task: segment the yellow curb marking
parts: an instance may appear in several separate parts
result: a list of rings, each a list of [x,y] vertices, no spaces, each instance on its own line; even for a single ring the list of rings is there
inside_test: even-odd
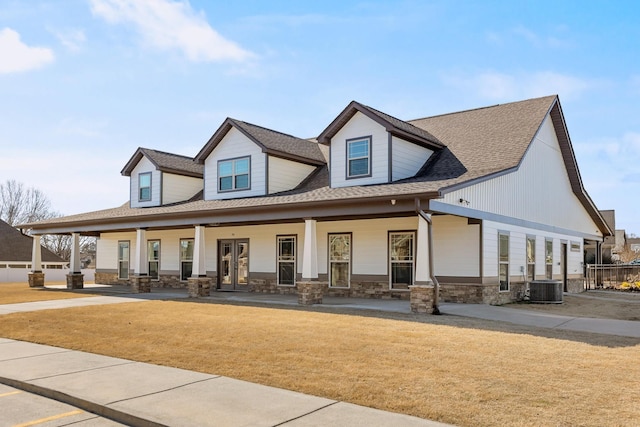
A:
[[[50,421],[55,420],[66,417],[76,415],[83,413],[84,411],[78,410],[73,411],[48,417],[37,420],[32,421],[25,423],[15,425],[12,427],[26,427],[44,423]]]
[[[23,392],[21,391],[11,391],[13,392],[9,392],[2,394],[0,394],[0,397],[4,397],[14,395],[21,393]]]

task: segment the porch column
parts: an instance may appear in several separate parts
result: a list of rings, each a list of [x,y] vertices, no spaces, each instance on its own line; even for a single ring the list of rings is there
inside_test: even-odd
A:
[[[302,276],[303,280],[318,280],[318,266],[317,245],[316,224],[316,220],[310,219],[305,219],[305,227],[304,242],[302,266]]]
[[[131,278],[131,289],[133,293],[150,293],[150,278],[148,272],[148,259],[147,248],[146,229],[141,228],[136,230],[136,247],[134,261],[134,274]]]
[[[415,270],[415,276],[414,285],[410,287],[410,303],[411,311],[415,313],[434,314],[439,314],[438,305],[438,294],[439,290],[437,281],[433,275],[433,252],[431,215],[421,210],[418,213],[418,225],[416,239]]]
[[[304,242],[302,262],[302,281],[297,282],[298,302],[301,305],[321,304],[323,299],[323,295],[329,283],[318,281],[318,264],[317,245],[316,220],[312,219],[305,219],[305,227]]]
[[[427,220],[422,216],[418,214],[418,226],[416,240],[416,261],[415,284],[418,285],[424,285],[428,284],[433,285],[429,263],[430,254],[429,251],[429,229]]]
[[[31,271],[28,275],[28,282],[30,287],[44,287],[44,273],[42,272],[41,243],[41,237],[42,236],[38,235],[33,236],[32,259],[32,267]]]
[[[207,277],[206,270],[206,239],[205,235],[206,227],[202,225],[195,225],[194,242],[194,247],[192,271],[192,275],[188,279],[188,291],[189,297],[205,297],[210,295],[211,279]]]
[[[146,229],[136,229],[136,249],[134,263],[134,274],[137,276],[148,276],[148,259],[147,248]]]
[[[83,278],[83,274],[81,273],[80,256],[79,237],[79,233],[71,233],[71,249],[70,268],[70,272],[67,276],[67,289],[81,289],[84,287]]]

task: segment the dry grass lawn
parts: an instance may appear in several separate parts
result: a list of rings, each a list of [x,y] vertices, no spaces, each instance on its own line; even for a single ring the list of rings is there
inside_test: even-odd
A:
[[[40,301],[88,297],[90,295],[75,293],[62,289],[30,288],[27,283],[0,283],[0,304],[9,304]]]
[[[178,301],[152,301],[139,303],[0,315],[0,336],[227,376],[330,398],[464,426],[617,426],[640,425],[640,340],[636,339],[539,329],[449,316],[426,316],[357,312],[336,312],[320,308],[306,310]]]

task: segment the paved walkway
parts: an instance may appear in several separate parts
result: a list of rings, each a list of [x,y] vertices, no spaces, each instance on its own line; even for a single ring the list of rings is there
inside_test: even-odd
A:
[[[172,425],[225,426],[397,426],[445,426],[431,421],[246,382],[220,376],[199,373],[47,346],[0,338],[0,383],[53,398],[128,425],[138,426]],[[640,322],[570,317],[487,305],[443,303],[440,308],[443,314],[478,318],[539,327],[636,337],[640,338]],[[127,287],[109,287],[110,296],[88,296],[103,289],[88,286],[84,291],[89,295],[84,298],[0,305],[0,314],[59,308],[165,299],[188,298],[185,290],[155,289],[149,294],[130,294]],[[338,298],[325,297],[323,307],[329,307],[409,313],[409,301]],[[273,305],[297,306],[297,296],[216,292],[208,299],[213,300]]]

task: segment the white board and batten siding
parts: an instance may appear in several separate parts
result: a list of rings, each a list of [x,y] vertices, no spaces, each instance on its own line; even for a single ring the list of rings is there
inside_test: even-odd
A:
[[[483,272],[485,277],[498,277],[498,237],[501,232],[509,235],[509,273],[512,278],[517,278],[523,281],[527,270],[526,245],[526,238],[531,237],[535,238],[535,274],[538,279],[544,278],[546,273],[546,261],[545,256],[546,240],[553,240],[553,263],[552,271],[555,278],[560,278],[561,272],[561,243],[567,243],[567,276],[578,276],[583,274],[583,243],[582,239],[573,235],[544,231],[489,221],[483,221]],[[571,243],[579,244],[579,251],[571,251]]]
[[[203,179],[199,178],[168,173],[164,172],[162,178],[162,204],[169,204],[188,200],[203,189]]]
[[[331,139],[330,170],[331,187],[344,187],[382,183],[389,182],[388,155],[388,134],[385,128],[378,123],[358,111]],[[371,136],[371,176],[352,179],[347,179],[347,168],[346,161],[347,157],[346,146],[346,140]]]
[[[480,277],[480,224],[468,224],[467,218],[447,215],[432,215],[433,226],[434,268],[436,276],[461,277]]]
[[[433,153],[433,151],[394,136],[392,138],[392,180],[394,181],[415,176],[421,168]]]
[[[161,202],[161,173],[150,160],[143,156],[130,174],[130,205],[132,208],[147,207],[160,206]],[[139,201],[139,174],[151,172],[151,200],[147,201]]]
[[[481,211],[574,231],[597,238],[603,235],[572,190],[551,119],[548,115],[519,167],[516,171],[448,193],[440,201],[448,204],[461,206],[460,199],[465,201],[462,207],[477,211]]]
[[[266,155],[262,152],[261,148],[242,133],[236,129],[232,127],[220,142],[210,154],[205,161],[205,175],[204,194],[205,200],[240,198],[262,195],[266,195]],[[250,189],[246,190],[225,192],[218,193],[218,161],[238,158],[250,156]]]
[[[309,174],[315,170],[314,166],[309,165],[273,156],[268,156],[268,166],[269,170],[268,175],[268,193],[271,194],[289,190],[296,188]]]

